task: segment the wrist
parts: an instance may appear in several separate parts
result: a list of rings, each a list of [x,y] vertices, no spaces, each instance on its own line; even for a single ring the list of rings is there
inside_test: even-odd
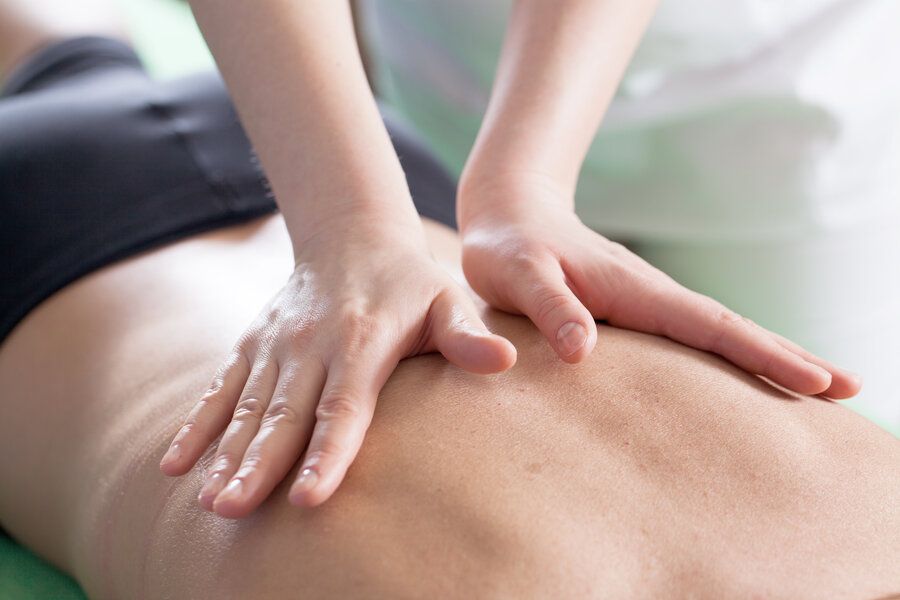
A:
[[[308,256],[311,252],[328,252],[328,247],[335,248],[351,244],[355,246],[366,245],[373,247],[391,246],[427,250],[427,241],[421,221],[412,202],[409,198],[403,203],[377,204],[357,201],[333,205],[330,210],[311,215],[299,228],[287,224],[291,239],[296,262],[302,254]]]
[[[574,211],[574,186],[563,182],[547,173],[537,169],[517,168],[474,169],[467,166],[459,182],[457,197],[457,220],[462,234],[468,228],[486,220],[505,219],[514,219],[545,210]]]

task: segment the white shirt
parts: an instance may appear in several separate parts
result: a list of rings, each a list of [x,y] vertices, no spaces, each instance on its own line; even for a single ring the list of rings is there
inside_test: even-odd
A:
[[[896,0],[664,0],[635,55],[583,167],[577,195],[577,210],[585,222],[602,232],[624,238],[683,239],[755,239],[807,234],[819,230],[833,230],[900,214],[897,192],[900,177],[900,3]],[[510,4],[509,0],[375,0],[364,3],[379,81],[388,98],[420,128],[452,169],[459,171],[474,140],[488,98]]]

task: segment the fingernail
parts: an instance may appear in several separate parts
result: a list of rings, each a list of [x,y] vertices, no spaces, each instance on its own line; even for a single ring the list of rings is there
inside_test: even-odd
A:
[[[587,338],[587,333],[583,326],[575,322],[568,322],[559,328],[557,335],[557,340],[560,351],[563,355],[568,356],[574,354],[583,347]]]
[[[306,493],[313,489],[316,485],[319,479],[318,473],[311,468],[304,468],[301,472],[298,478],[291,489],[290,494],[293,497]]]
[[[862,379],[863,379],[861,375],[855,372],[844,369],[839,369],[845,376],[849,378],[858,386],[862,386]]]
[[[226,482],[226,479],[223,473],[216,472],[209,476],[198,496],[198,500],[203,504],[207,501],[218,496]]]
[[[171,445],[161,460],[160,465],[164,466],[173,462],[177,461],[182,455],[180,444],[176,442]]]
[[[816,372],[824,378],[828,379],[830,381],[832,378],[832,374],[827,370],[817,365],[812,363],[808,363]]]
[[[216,498],[215,504],[237,500],[239,499],[243,492],[243,482],[239,479],[233,479]]]

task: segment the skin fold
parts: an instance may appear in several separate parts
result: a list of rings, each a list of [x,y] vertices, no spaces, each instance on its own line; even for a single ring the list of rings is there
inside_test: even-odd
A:
[[[472,375],[434,354],[403,360],[380,393],[370,431],[344,483],[327,503],[315,508],[293,507],[286,498],[300,461],[257,511],[245,519],[230,520],[203,510],[196,500],[214,447],[185,478],[166,478],[156,467],[169,441],[241,331],[292,271],[289,238],[279,215],[177,242],[105,268],[63,289],[32,312],[0,347],[0,481],[0,521],[10,534],[78,579],[92,598],[498,598],[593,597],[876,598],[900,591],[900,468],[900,446],[893,437],[834,402],[784,392],[718,358],[659,337],[598,325],[596,351],[578,365],[561,362],[529,320],[481,308],[486,324],[516,343],[518,364],[499,375]],[[453,231],[425,221],[429,250],[449,275],[460,278],[460,244]]]

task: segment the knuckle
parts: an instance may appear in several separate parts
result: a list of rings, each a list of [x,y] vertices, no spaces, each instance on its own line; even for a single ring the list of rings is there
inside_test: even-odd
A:
[[[312,463],[317,463],[339,459],[345,454],[346,450],[345,444],[341,442],[333,436],[326,436],[320,440],[315,450],[309,453],[307,458],[307,462]]]
[[[651,277],[665,285],[679,289],[683,287],[677,282],[667,273],[661,269],[651,264],[641,257],[633,254],[633,258],[637,260],[642,271]]]
[[[272,401],[267,410],[263,420],[263,426],[273,426],[278,424],[295,425],[300,421],[298,412],[292,407],[286,398],[279,398]]]
[[[342,419],[349,420],[357,418],[360,414],[360,406],[354,395],[344,390],[336,389],[327,392],[322,396],[316,410],[316,418],[320,420],[329,420]]]
[[[200,403],[207,405],[212,405],[227,401],[230,396],[224,393],[225,387],[225,381],[228,376],[244,363],[249,366],[248,360],[244,352],[239,350],[235,350],[228,356],[219,368],[200,398]]]
[[[377,338],[379,334],[379,320],[374,314],[354,311],[349,313],[344,314],[341,319],[342,327],[342,344],[347,352],[352,352],[371,345]]]
[[[180,440],[192,435],[196,432],[197,425],[196,421],[193,417],[189,417],[182,425],[178,432],[177,437]]]
[[[291,345],[305,345],[314,338],[314,325],[310,323],[304,323],[306,324],[292,326],[288,328],[287,337]]]
[[[265,409],[264,403],[255,396],[249,396],[241,399],[237,404],[235,408],[233,420],[238,421],[261,420]]]
[[[532,273],[540,269],[543,262],[543,258],[541,253],[532,248],[526,246],[518,248],[511,252],[508,257],[508,261],[514,271],[521,273]]]
[[[218,394],[224,386],[224,374],[225,368],[223,367],[214,377],[203,394],[203,399]]]
[[[247,452],[249,453],[245,456],[241,465],[241,471],[246,474],[247,472],[254,471],[265,465],[265,458],[257,452]]]
[[[662,280],[652,271],[643,271],[621,262],[615,260],[613,268],[618,277],[624,280],[629,280],[638,290],[649,291],[653,291],[659,293],[664,293],[662,288],[666,288],[666,282]]]
[[[234,453],[230,451],[224,451],[216,456],[209,470],[209,473],[224,472],[230,471],[237,463],[240,457],[239,457]]]
[[[259,338],[262,336],[263,328],[255,321],[239,338],[235,345],[231,358],[234,362],[228,364],[238,364],[242,361],[249,361],[249,359],[255,352]]]
[[[707,345],[709,350],[719,354],[722,353],[728,341],[738,332],[747,327],[745,320],[738,314],[731,310],[720,305],[716,305],[713,310],[712,319],[714,326],[710,334],[710,340]]]
[[[202,410],[208,409],[219,410],[229,403],[229,397],[223,391],[222,387],[213,388],[212,385],[201,397],[198,401],[198,408]]]
[[[778,358],[778,352],[773,350],[766,353],[760,363],[759,370],[760,374],[766,374],[771,373],[776,362]]]
[[[596,261],[593,274],[593,279],[597,287],[601,289],[606,293],[611,293],[617,291],[626,291],[637,292],[641,290],[642,279],[636,276],[636,272],[621,260],[615,257],[611,258],[607,256]]]
[[[714,315],[714,321],[724,329],[744,328],[747,324],[743,317],[737,313],[724,307],[718,307]]]
[[[242,337],[224,360],[217,373],[215,379],[222,380],[231,371],[236,368],[243,366],[249,366],[249,345],[246,340],[246,337]]]
[[[570,304],[569,296],[564,293],[549,289],[539,292],[536,298],[536,317],[539,322],[543,322],[553,314],[565,309]]]
[[[623,257],[631,254],[630,250],[625,246],[619,242],[611,240],[607,240],[606,248],[609,253],[614,256],[619,257]]]

